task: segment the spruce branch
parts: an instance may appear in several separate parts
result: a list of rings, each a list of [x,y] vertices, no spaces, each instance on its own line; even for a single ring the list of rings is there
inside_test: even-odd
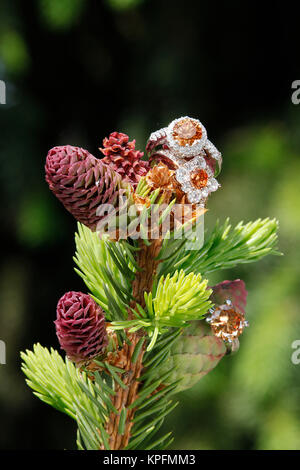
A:
[[[191,273],[186,275],[182,269],[180,272],[176,271],[172,277],[169,273],[165,279],[163,275],[159,280],[157,287],[150,293],[145,293],[145,300],[148,311],[151,316],[159,325],[171,327],[181,327],[188,321],[201,318],[208,310],[211,305],[209,298],[212,290],[207,289],[207,280],[202,280],[201,275]]]
[[[106,413],[103,402],[103,393],[107,394],[107,385],[104,390],[101,387],[101,398],[100,395],[100,386],[89,380],[87,373],[82,371],[66,358],[64,361],[57,351],[52,348],[49,350],[38,343],[33,346],[33,351],[21,352],[22,364],[22,370],[27,377],[26,382],[36,396],[46,403],[77,420],[77,409],[86,410],[99,423],[105,422]],[[101,409],[96,405],[94,400],[97,396],[101,405]],[[93,400],[89,399],[94,396]]]
[[[158,434],[165,419],[177,405],[173,395],[192,386],[217,365],[227,351],[229,343],[237,345],[238,339],[246,325],[245,310],[247,293],[243,280],[224,281],[211,289],[207,287],[206,273],[258,260],[268,254],[279,254],[276,248],[278,221],[262,218],[246,224],[241,222],[232,229],[228,218],[222,226],[218,223],[203,244],[199,235],[207,196],[220,186],[211,174],[215,169],[215,159],[220,164],[221,156],[208,140],[202,154],[187,162],[173,160],[163,155],[168,146],[163,143],[164,133],[153,133],[147,149],[161,145],[159,152],[151,153],[151,165],[141,160],[142,154],[125,134],[115,132],[103,141],[105,159],[101,162],[84,149],[68,146],[52,148],[47,157],[46,178],[51,190],[79,222],[76,236],[75,270],[83,280],[91,294],[72,291],[66,293],[58,302],[56,326],[58,341],[68,356],[64,359],[53,349],[49,350],[37,344],[29,351],[22,353],[22,369],[34,394],[43,401],[77,421],[77,449],[100,450],[165,449],[173,440],[171,433]],[[176,129],[186,136],[193,128],[202,143],[202,124],[186,117],[176,123]],[[99,203],[110,203],[117,217],[118,231],[110,226],[111,219],[97,213]],[[179,214],[173,206],[176,201],[186,209],[192,199],[195,203],[178,225]],[[171,218],[167,234],[163,223],[170,214]],[[204,319],[210,308],[209,325]]]
[[[254,262],[269,254],[280,255],[276,247],[277,243],[278,220],[274,219],[257,219],[256,221],[245,224],[241,221],[233,229],[228,218],[222,226],[217,222],[212,232],[203,245],[200,250],[186,250],[187,241],[177,240],[173,238],[165,241],[165,245],[160,254],[161,261],[159,274],[172,273],[179,269],[183,269],[186,274],[192,272],[206,274],[220,269],[231,268],[239,264]]]
[[[131,344],[124,345],[123,353],[124,357],[124,365],[123,367],[126,372],[126,378],[124,382],[126,386],[125,390],[117,384],[115,384],[116,395],[113,400],[115,408],[117,409],[119,414],[112,413],[107,427],[107,431],[110,437],[110,449],[119,449],[126,448],[129,444],[131,449],[135,449],[141,436],[132,437],[132,430],[136,408],[134,404],[138,398],[142,384],[140,377],[144,368],[145,341],[141,341],[141,336],[138,331],[131,333],[127,330],[125,333]],[[137,302],[142,308],[145,306],[144,299],[144,290],[149,291],[152,289],[154,274],[156,271],[158,262],[155,261],[160,249],[162,240],[155,240],[148,244],[139,241],[139,249],[136,253],[136,260],[138,267],[135,278],[132,284],[132,292],[134,300],[130,306],[134,309]],[[120,426],[121,412],[125,407],[127,411],[124,433],[120,435],[120,428],[123,432],[122,426]],[[148,430],[149,434],[155,430]]]
[[[160,277],[158,284],[153,287],[152,292],[144,292],[145,306],[145,310],[137,303],[135,312],[133,309],[134,314],[140,318],[127,321],[118,321],[112,322],[112,328],[119,330],[128,328],[130,332],[134,332],[144,328],[151,339],[147,349],[149,351],[152,349],[159,335],[165,332],[167,328],[187,326],[190,321],[197,319],[201,319],[207,312],[212,304],[209,298],[213,290],[207,288],[207,280],[202,280],[201,275],[195,275],[192,273],[186,275],[182,269],[180,272],[176,271],[172,276],[169,275]]]
[[[74,260],[78,268],[74,269],[84,281],[96,302],[105,310],[107,320],[115,319],[112,314],[115,313],[119,319],[127,316],[126,310],[131,300],[132,282],[135,276],[135,272],[138,268],[134,256],[132,247],[125,241],[114,243],[105,238],[100,240],[98,232],[93,232],[87,227],[78,223],[78,231],[75,235],[76,251]]]

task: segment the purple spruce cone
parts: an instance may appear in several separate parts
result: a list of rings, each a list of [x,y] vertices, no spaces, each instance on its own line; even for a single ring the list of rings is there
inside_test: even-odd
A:
[[[59,301],[57,307],[57,319],[55,322],[57,336],[62,349],[64,349],[69,359],[77,363],[89,360],[103,353],[108,344],[108,338],[106,330],[104,314],[102,309],[89,295],[79,292],[70,291],[63,295]]]
[[[127,134],[116,132],[112,132],[108,138],[104,138],[103,143],[104,148],[100,148],[100,150],[104,155],[103,162],[107,164],[123,177],[121,178],[130,182],[134,186],[136,185],[141,177],[146,175],[150,168],[148,161],[143,161],[142,158],[144,154],[140,151],[135,149],[135,140],[130,142]]]
[[[97,208],[102,204],[111,204],[116,207],[121,186],[121,177],[113,170],[82,148],[67,145],[52,148],[48,153],[45,166],[46,176],[46,180],[50,188],[56,196],[63,204],[68,211],[80,222],[87,226],[92,230],[96,230],[97,223],[103,218],[96,214]]]

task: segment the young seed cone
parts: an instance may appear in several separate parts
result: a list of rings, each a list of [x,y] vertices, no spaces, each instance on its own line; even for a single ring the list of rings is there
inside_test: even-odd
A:
[[[97,224],[103,217],[103,215],[97,215],[97,209],[104,204],[110,204],[117,208],[119,198],[125,185],[121,183],[121,176],[115,172],[109,167],[82,148],[67,145],[52,148],[48,153],[45,166],[46,176],[46,180],[51,190],[55,195],[63,204],[68,211],[80,222],[87,226],[92,230],[96,230]]]
[[[58,339],[62,349],[64,349],[69,359],[77,363],[81,363],[90,360],[104,352],[108,344],[108,338],[105,323],[104,313],[100,306],[88,295],[81,292],[70,291],[63,295],[59,301],[57,307],[57,320],[54,322]]]

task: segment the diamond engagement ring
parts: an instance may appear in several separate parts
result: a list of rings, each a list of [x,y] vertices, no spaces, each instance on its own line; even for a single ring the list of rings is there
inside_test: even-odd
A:
[[[222,159],[221,154],[211,142],[207,138],[207,133],[205,128],[199,120],[185,116],[174,120],[165,128],[159,130],[151,134],[146,147],[147,152],[152,153],[155,148],[160,145],[164,146],[174,156],[177,163],[181,160],[195,156],[201,155],[204,157],[212,158],[216,162],[217,166],[215,173],[215,177],[221,171]]]
[[[219,186],[218,181],[213,177],[218,175],[221,169],[222,161],[221,153],[216,148],[207,138],[207,133],[205,128],[199,120],[185,116],[174,120],[167,127],[152,133],[147,143],[146,149],[150,157],[159,157],[171,161],[176,170],[175,177],[182,189],[187,195],[190,203],[195,203],[204,205],[207,198],[210,193],[217,190]]]

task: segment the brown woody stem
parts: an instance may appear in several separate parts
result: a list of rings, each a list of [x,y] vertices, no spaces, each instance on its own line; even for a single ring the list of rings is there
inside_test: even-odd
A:
[[[112,399],[113,404],[119,414],[111,413],[106,429],[109,436],[109,444],[111,450],[118,450],[123,449],[128,445],[134,417],[135,409],[128,409],[136,399],[138,395],[138,390],[140,383],[138,380],[141,374],[143,368],[142,364],[145,348],[144,346],[134,364],[132,361],[132,356],[135,348],[141,336],[139,332],[131,334],[127,333],[130,342],[130,346],[125,344],[120,353],[124,361],[123,368],[127,371],[120,376],[127,388],[123,388],[118,384],[116,384],[115,391],[116,393]],[[137,258],[138,264],[141,270],[137,272],[132,286],[133,292],[133,296],[140,305],[145,306],[144,297],[144,291],[149,292],[152,288],[153,281],[159,261],[155,260],[161,247],[162,239],[152,241],[150,247],[141,242]],[[127,410],[127,414],[124,432],[122,436],[118,433],[119,429],[120,413],[125,406]],[[134,308],[134,302],[131,306]]]

